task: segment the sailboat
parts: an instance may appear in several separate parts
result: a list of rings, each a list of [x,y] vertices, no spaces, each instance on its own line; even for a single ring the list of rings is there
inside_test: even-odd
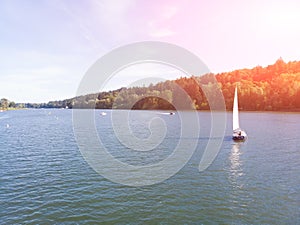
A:
[[[238,141],[242,141],[246,140],[247,136],[246,132],[240,128],[239,123],[239,118],[238,103],[237,86],[235,88],[234,100],[233,109],[233,137],[232,135],[233,140]]]

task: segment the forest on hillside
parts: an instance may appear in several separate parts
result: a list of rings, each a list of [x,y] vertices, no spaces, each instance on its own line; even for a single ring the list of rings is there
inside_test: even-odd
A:
[[[42,104],[33,104],[27,103],[24,107],[33,108],[86,108],[109,109],[159,109],[168,110],[193,108],[199,110],[209,110],[213,101],[219,101],[216,93],[220,89],[223,94],[227,110],[232,110],[234,89],[238,84],[239,96],[239,106],[241,110],[266,111],[300,111],[300,61],[293,61],[286,63],[280,58],[272,65],[265,67],[257,66],[251,69],[242,69],[216,74],[209,74],[202,76],[183,77],[175,80],[170,80],[156,84],[152,84],[147,87],[141,87],[123,88],[111,91],[79,96],[69,99],[58,101],[52,101]],[[189,103],[187,94],[191,100]],[[216,82],[213,81],[216,77]]]

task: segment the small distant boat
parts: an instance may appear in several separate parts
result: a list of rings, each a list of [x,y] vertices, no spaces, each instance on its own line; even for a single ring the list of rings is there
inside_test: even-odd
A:
[[[103,116],[108,115],[106,114],[108,113],[104,112],[99,113]]]
[[[237,87],[236,85],[234,97],[233,112],[233,134],[232,139],[236,141],[245,141],[247,137],[247,135],[245,131],[240,128],[239,123],[239,119],[238,102]]]
[[[168,114],[173,115],[175,114],[175,112],[171,112]]]

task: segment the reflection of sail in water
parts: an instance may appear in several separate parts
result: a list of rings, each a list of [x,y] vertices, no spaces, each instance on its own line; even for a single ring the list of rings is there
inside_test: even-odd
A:
[[[231,165],[230,166],[230,177],[232,182],[236,183],[237,178],[243,175],[242,164],[242,163],[240,159],[240,154],[241,156],[240,149],[241,143],[235,143],[232,147],[230,157],[229,157]]]

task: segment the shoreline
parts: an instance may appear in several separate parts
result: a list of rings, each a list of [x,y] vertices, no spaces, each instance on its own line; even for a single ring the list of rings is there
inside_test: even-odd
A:
[[[19,110],[29,109],[27,108],[10,108],[2,109],[1,107],[0,112],[10,111]]]
[[[300,109],[296,109],[294,110],[240,110],[240,112],[244,112],[251,113],[251,112],[256,113],[300,113]],[[124,110],[143,111],[164,111],[168,112],[185,111],[194,111],[192,110],[176,110],[156,109],[93,109],[96,110],[111,110],[109,111],[118,110]],[[20,110],[61,110],[66,108],[9,108],[7,109],[0,109],[0,113],[2,112]],[[195,111],[204,112],[210,112],[211,110],[206,110],[208,109],[204,110],[197,110]],[[85,110],[89,110],[92,108],[77,108],[75,109]],[[232,113],[232,110],[225,110],[225,112]],[[221,110],[213,110],[215,112],[224,112]],[[66,110],[73,110],[71,109],[70,108]]]

